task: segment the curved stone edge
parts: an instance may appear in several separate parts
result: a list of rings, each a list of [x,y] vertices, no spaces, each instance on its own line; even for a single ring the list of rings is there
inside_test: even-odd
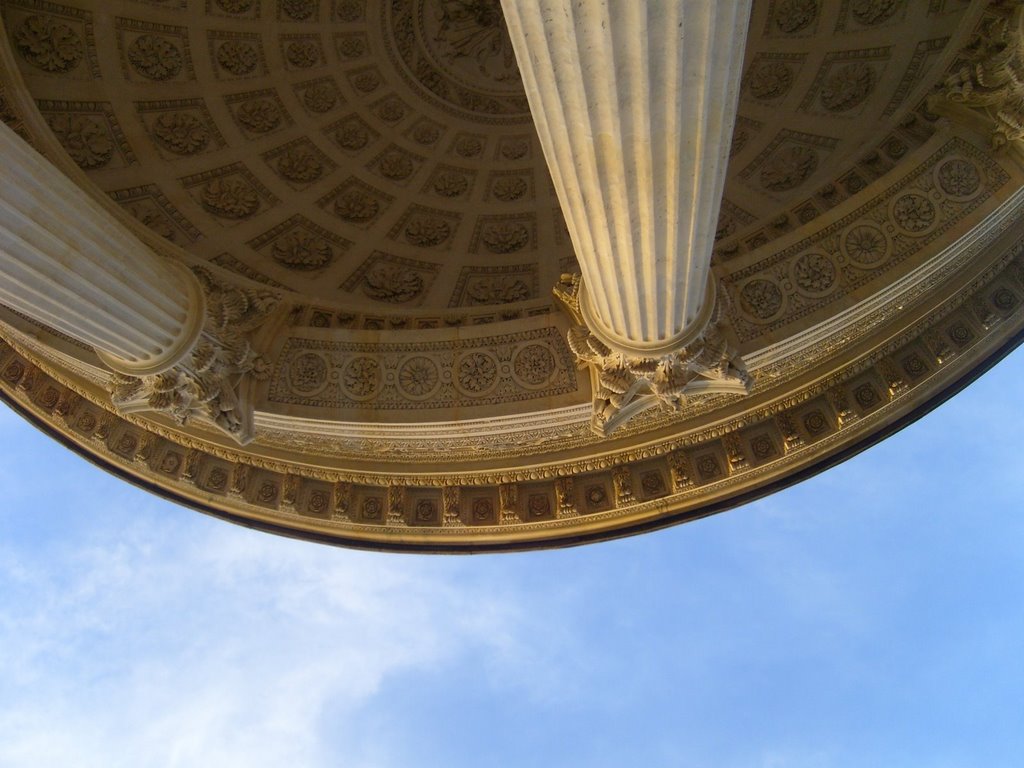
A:
[[[595,459],[593,469],[566,476],[542,476],[515,481],[456,485],[456,478],[430,477],[389,479],[322,471],[270,462],[242,463],[237,453],[186,439],[176,441],[147,430],[142,423],[116,416],[54,376],[15,343],[0,345],[0,397],[45,432],[108,471],[176,502],[229,521],[296,538],[367,549],[430,552],[478,552],[566,546],[642,532],[717,513],[792,484],[841,461],[912,422],[963,388],[1024,340],[1024,242],[1018,242],[973,281],[886,344],[772,404],[764,418],[727,425],[720,436],[616,465],[613,459]]]

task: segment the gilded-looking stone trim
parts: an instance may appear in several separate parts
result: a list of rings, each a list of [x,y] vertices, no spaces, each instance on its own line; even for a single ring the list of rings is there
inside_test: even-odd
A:
[[[56,427],[97,457],[213,509],[234,510],[256,523],[387,549],[395,536],[436,549],[485,546],[521,529],[524,547],[531,537],[548,540],[575,535],[578,529],[613,532],[617,521],[657,520],[662,515],[689,508],[699,517],[701,505],[787,473],[874,430],[953,381],[987,352],[1024,328],[1024,243],[1020,243],[963,291],[899,337],[822,380],[713,432],[668,442],[645,452],[632,452],[626,464],[613,455],[587,462],[569,476],[555,465],[532,472],[480,473],[456,479],[451,475],[409,475],[396,482],[379,475],[313,468],[249,457],[241,462],[233,452],[165,431],[149,431],[139,422],[115,416],[96,402],[68,388],[10,345],[0,345],[0,385],[7,396]]]
[[[437,409],[491,405],[505,402],[544,398],[576,392],[577,384],[571,355],[557,328],[544,328],[512,335],[498,335],[452,342],[366,343],[290,337],[278,356],[272,373],[268,402],[316,408],[382,410]]]

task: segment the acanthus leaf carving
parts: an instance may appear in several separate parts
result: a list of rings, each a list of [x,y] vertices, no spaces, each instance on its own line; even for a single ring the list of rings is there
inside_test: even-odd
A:
[[[643,411],[659,405],[677,411],[682,410],[690,397],[717,394],[745,395],[749,393],[752,380],[742,360],[727,338],[725,312],[728,300],[721,288],[717,294],[715,307],[704,330],[681,349],[651,357],[631,356],[612,349],[586,327],[579,303],[580,275],[564,275],[553,292],[577,322],[568,332],[568,343],[581,368],[590,367],[594,384],[593,413],[590,426],[598,434],[606,436]]]
[[[268,317],[278,304],[278,296],[269,290],[236,287],[225,282],[203,268],[195,268],[205,299],[205,318],[201,334],[190,352],[178,363],[167,370],[153,375],[137,376],[115,373],[110,384],[113,403],[121,412],[157,411],[168,415],[181,425],[196,417],[205,418],[241,444],[246,444],[254,438],[253,409],[243,385],[246,380],[267,378],[271,366],[251,345],[251,335]]]
[[[1024,142],[1024,7],[1016,3],[994,2],[989,9],[994,15],[990,17],[961,53],[965,63],[943,83],[939,93],[930,99],[930,107],[940,109],[945,104],[970,108],[985,115],[992,124],[990,139],[993,148],[998,149],[1010,144]]]

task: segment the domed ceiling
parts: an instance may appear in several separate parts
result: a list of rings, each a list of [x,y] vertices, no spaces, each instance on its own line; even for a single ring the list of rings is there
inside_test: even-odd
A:
[[[1008,349],[1020,328],[1017,199],[1024,177],[1017,151],[992,152],[985,129],[937,114],[925,98],[965,64],[958,53],[986,23],[987,3],[946,0],[756,0],[751,18],[738,113],[713,265],[730,302],[728,325],[756,380],[750,398],[710,397],[678,413],[650,412],[607,439],[587,427],[592,384],[565,344],[570,321],[557,307],[550,289],[578,266],[533,124],[498,0],[2,0],[5,118],[66,173],[106,202],[155,249],[242,285],[275,293],[283,308],[257,337],[272,370],[255,388],[257,441],[240,450],[200,423],[183,428],[157,416],[118,416],[109,403],[106,372],[88,349],[4,310],[3,384],[8,401],[110,469],[203,511],[291,535],[358,546],[436,551],[500,549],[572,543],[665,525],[727,507],[834,462],[924,411]]]

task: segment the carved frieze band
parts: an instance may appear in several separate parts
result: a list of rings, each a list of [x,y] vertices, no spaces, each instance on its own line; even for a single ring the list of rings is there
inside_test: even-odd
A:
[[[581,524],[676,509],[780,473],[892,417],[892,409],[911,406],[962,372],[953,362],[962,357],[968,367],[1024,325],[1024,244],[1019,244],[970,286],[925,320],[859,362],[721,430],[718,436],[678,441],[666,451],[654,448],[623,463],[612,456],[594,460],[590,468],[569,474],[554,466],[534,472],[458,477],[454,475],[390,477],[304,468],[250,456],[242,462],[237,455],[176,436],[174,441],[106,411],[102,405],[68,388],[6,343],[0,345],[0,385],[11,398],[54,425],[87,450],[187,495],[223,497],[232,509],[273,518],[286,527],[361,537],[386,549],[389,537],[399,532],[435,535],[438,546],[477,545],[481,536],[524,526],[542,536],[567,532]]]
[[[389,344],[295,338],[287,340],[274,366],[269,395],[270,402],[317,408],[346,408],[380,410],[441,409],[478,406],[574,393],[578,387],[570,353],[557,328],[544,328],[525,332],[456,341]]]

